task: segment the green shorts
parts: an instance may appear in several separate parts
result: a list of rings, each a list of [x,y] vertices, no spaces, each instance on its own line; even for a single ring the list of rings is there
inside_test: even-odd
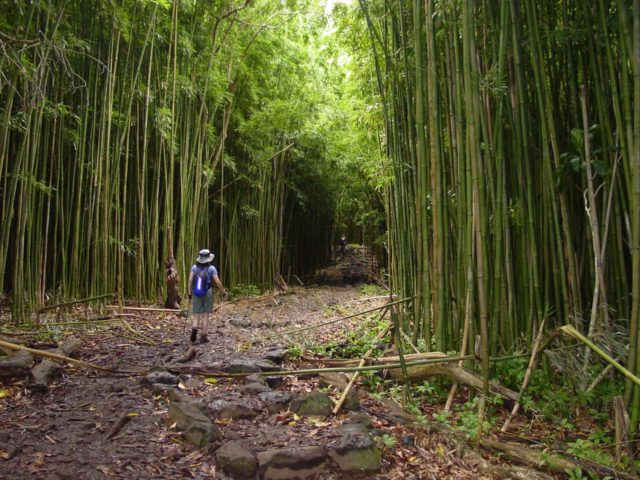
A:
[[[209,289],[204,297],[193,296],[192,312],[195,314],[206,313],[213,313],[213,289]]]

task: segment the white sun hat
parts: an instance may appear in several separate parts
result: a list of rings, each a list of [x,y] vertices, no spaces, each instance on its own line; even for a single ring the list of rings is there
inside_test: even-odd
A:
[[[207,249],[203,249],[199,251],[199,255],[196,261],[202,264],[211,262],[214,258],[216,256]]]

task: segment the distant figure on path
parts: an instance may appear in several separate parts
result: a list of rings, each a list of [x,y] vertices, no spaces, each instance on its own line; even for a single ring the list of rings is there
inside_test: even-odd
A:
[[[340,239],[339,242],[340,249],[338,250],[343,257],[346,251],[347,240],[346,239],[345,234],[342,234]]]
[[[191,338],[192,343],[196,343],[198,327],[201,329],[200,343],[204,343],[208,342],[207,333],[210,314],[213,312],[213,284],[214,282],[224,297],[227,293],[219,279],[217,270],[212,264],[215,255],[211,253],[208,249],[201,249],[199,255],[191,269],[188,281],[188,295],[190,300],[193,300],[192,309],[194,315],[192,327]]]

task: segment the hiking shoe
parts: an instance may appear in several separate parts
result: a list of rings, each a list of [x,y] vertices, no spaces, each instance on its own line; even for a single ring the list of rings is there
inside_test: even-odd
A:
[[[206,334],[202,334],[200,338],[200,343],[208,343],[209,341]]]
[[[195,328],[193,328],[191,332],[191,338],[190,336],[191,343],[195,343],[196,342],[197,334],[197,329]]]

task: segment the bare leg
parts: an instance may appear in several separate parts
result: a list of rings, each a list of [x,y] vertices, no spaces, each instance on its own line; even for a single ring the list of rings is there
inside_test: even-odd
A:
[[[192,325],[191,340],[192,343],[196,341],[197,333],[197,331],[200,321],[201,314],[194,314],[193,317]]]
[[[208,332],[208,327],[210,316],[210,314],[208,313],[204,313],[203,316],[203,321],[202,332],[205,336]]]

